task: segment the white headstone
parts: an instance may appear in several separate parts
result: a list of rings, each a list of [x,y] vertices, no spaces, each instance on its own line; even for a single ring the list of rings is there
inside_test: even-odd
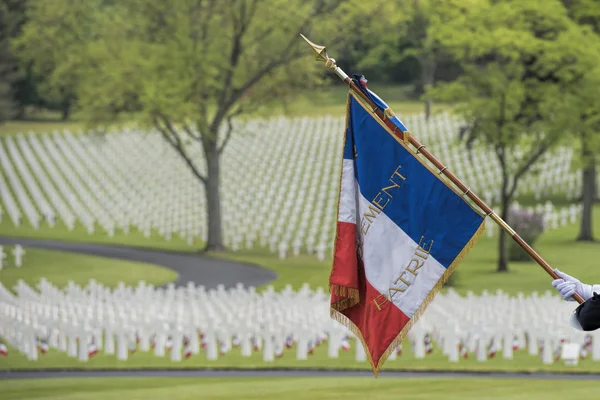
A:
[[[503,335],[502,341],[503,355],[504,360],[505,359],[513,359],[513,336],[511,333],[507,332]]]
[[[420,359],[424,358],[425,356],[425,335],[423,331],[419,329],[418,329],[414,331],[414,354],[415,358]]]
[[[180,362],[182,358],[182,344],[183,336],[181,332],[176,332],[173,336],[173,345],[171,351],[171,361],[176,362]]]
[[[158,332],[156,335],[154,345],[154,352],[155,356],[160,357],[164,357],[166,353],[165,347],[166,343],[166,335],[162,332]]]
[[[334,358],[334,359],[339,357],[340,341],[340,332],[336,330],[332,330],[329,335],[328,342],[328,357],[330,358]]]
[[[104,353],[108,355],[112,355],[115,354],[115,339],[114,334],[110,331],[106,330],[104,336]]]
[[[528,350],[529,355],[534,355],[532,356],[538,355],[539,351],[537,336],[535,332],[535,329],[531,329],[528,333],[529,339],[528,348],[529,352]]]
[[[77,336],[72,333],[70,333],[68,337],[67,355],[70,357],[77,357]]]
[[[562,359],[566,365],[574,366],[577,365],[579,361],[581,345],[578,343],[563,343],[561,355]]]
[[[272,338],[268,336],[264,339],[263,354],[263,361],[266,362],[270,362],[274,361],[274,346]]]
[[[480,336],[477,340],[477,350],[476,355],[477,361],[482,362],[487,361],[487,350],[486,341],[484,337]]]
[[[308,341],[305,336],[301,335],[298,339],[296,345],[296,358],[299,360],[307,360],[308,356]]]
[[[596,361],[600,360],[600,336],[597,332],[596,334],[592,335],[592,361]]]
[[[3,246],[0,245],[0,270],[1,270],[6,266],[4,262],[4,259],[7,257],[4,251]]]
[[[25,254],[25,252],[21,245],[16,245],[12,252],[13,255],[15,259],[15,263],[16,267],[21,267],[22,263],[22,259]]]
[[[68,345],[68,341],[66,333],[63,328],[58,334],[58,340],[57,347],[59,351],[63,352],[67,351]]]
[[[122,361],[127,360],[129,348],[128,347],[128,341],[127,336],[124,331],[123,333],[122,331],[117,333],[116,337],[117,341],[117,359]]]
[[[553,344],[551,340],[546,336],[543,340],[542,361],[542,363],[547,365],[552,364],[553,364],[554,360],[553,349]]]
[[[250,357],[252,354],[252,344],[249,336],[245,335],[242,335],[240,339],[241,353],[242,357]]]
[[[78,346],[78,355],[79,361],[85,362],[89,360],[88,345],[87,335],[84,330],[80,331]]]
[[[363,362],[367,360],[366,353],[362,343],[358,337],[357,337],[355,341],[355,360],[358,362]]]
[[[205,340],[205,346],[206,356],[208,360],[217,360],[218,358],[218,352],[217,341],[215,336],[214,333],[206,333],[204,338]]]

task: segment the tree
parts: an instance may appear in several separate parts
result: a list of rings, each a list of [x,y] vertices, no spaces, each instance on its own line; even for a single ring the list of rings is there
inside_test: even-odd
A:
[[[101,0],[69,1],[27,0],[23,26],[20,33],[12,42],[21,63],[26,69],[30,85],[35,85],[36,95],[40,97],[39,104],[47,108],[61,111],[63,121],[69,118],[76,98],[76,92],[81,73],[88,61],[84,57],[89,44],[94,40],[106,1]]]
[[[417,61],[420,71],[419,85],[424,92],[424,99],[425,113],[427,120],[431,113],[432,98],[429,94],[429,90],[434,87],[436,74],[439,64],[450,61],[450,58],[435,32],[458,16],[464,8],[469,6],[471,0],[396,0],[385,4],[386,9],[382,11],[382,21],[375,28],[369,27],[369,30],[377,29],[382,30],[376,34],[366,35],[370,49],[364,56],[361,63],[362,67],[370,67],[382,62],[395,63],[411,58]]]
[[[472,4],[462,15],[435,32],[438,39],[461,64],[464,73],[454,82],[442,85],[435,94],[442,98],[459,102],[459,110],[466,122],[463,136],[469,147],[480,145],[492,149],[498,162],[502,178],[500,193],[500,217],[506,220],[520,180],[548,150],[554,146],[577,119],[577,89],[586,73],[597,63],[597,40],[570,19],[562,3],[557,0],[524,1],[520,0],[481,0]],[[499,237],[497,271],[508,271],[507,234],[501,230]]]
[[[123,110],[134,111],[142,124],[155,128],[181,157],[205,189],[208,217],[208,238],[205,250],[224,251],[221,224],[220,157],[233,133],[233,119],[297,95],[304,90],[315,90],[325,74],[323,66],[316,64],[300,32],[317,41],[324,40],[330,49],[344,40],[345,34],[357,24],[369,22],[367,11],[377,11],[356,1],[328,0],[183,0],[175,2],[168,0],[133,0],[122,2],[94,0],[86,3],[75,21],[69,0],[56,0],[50,6],[42,1],[34,2],[40,9],[32,12],[31,29],[62,35],[65,24],[67,33],[76,32],[76,40],[54,46],[56,64],[50,73],[60,76],[57,71],[64,72],[74,65],[77,78],[74,83],[79,107],[89,120],[100,122],[110,120]],[[191,147],[199,145],[204,156],[205,166],[191,156]],[[34,38],[29,37],[25,41],[29,46]]]
[[[16,19],[15,4],[13,1],[4,1],[0,3],[0,123],[1,123],[14,117],[18,111],[14,98],[13,86],[21,77],[17,61],[10,46],[10,40],[16,30],[15,23]]]
[[[600,129],[600,106],[597,94],[600,90],[597,77],[599,72],[586,74],[585,80],[580,88],[579,105],[580,124],[578,133],[580,153],[579,165],[582,170],[582,191],[581,195],[582,215],[577,241],[594,241],[592,222],[593,206],[598,194],[597,185],[597,166],[598,160],[596,154],[600,146],[600,141],[597,136]],[[596,0],[563,0],[571,18],[581,25],[590,26],[600,41],[600,2]]]

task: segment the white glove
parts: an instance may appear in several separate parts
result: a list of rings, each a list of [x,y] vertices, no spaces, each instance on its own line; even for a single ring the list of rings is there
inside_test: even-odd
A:
[[[593,293],[593,289],[591,285],[584,284],[575,278],[568,275],[562,272],[555,268],[554,272],[563,279],[554,279],[551,286],[555,287],[559,292],[563,299],[567,301],[576,301],[572,296],[577,293],[583,297],[584,301],[592,297]]]

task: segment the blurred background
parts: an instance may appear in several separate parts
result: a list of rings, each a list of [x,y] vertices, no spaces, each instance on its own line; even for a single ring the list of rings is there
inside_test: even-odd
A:
[[[387,102],[413,135],[518,232],[549,264],[589,284],[599,283],[597,231],[600,223],[597,165],[600,139],[600,0],[0,0],[0,389],[3,399],[48,398],[291,398],[406,398],[488,399],[557,398],[582,396],[594,388],[600,368],[600,336],[572,329],[567,319],[578,303],[564,301],[551,286],[552,278],[488,218],[485,233],[375,379],[359,339],[329,316],[328,276],[331,270],[348,87],[315,58],[300,34],[323,46],[347,74],[364,74],[369,88]],[[546,373],[508,379],[492,373]],[[58,379],[13,380],[9,377],[54,377]]]

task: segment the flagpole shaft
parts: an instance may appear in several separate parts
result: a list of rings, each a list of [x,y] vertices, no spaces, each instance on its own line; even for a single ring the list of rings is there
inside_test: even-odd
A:
[[[432,154],[412,135],[408,135],[410,144],[416,148],[416,154],[421,154],[439,170],[439,175],[443,174],[462,191],[462,193],[468,197],[489,217],[495,222],[545,270],[553,279],[561,279],[550,265],[527,243],[493,210],[482,200],[476,195],[469,188]],[[373,113],[377,115],[382,122],[398,137],[403,140],[405,139],[404,133],[389,119],[380,111],[378,106],[371,101],[348,75],[336,65],[335,60],[327,55],[325,47],[316,45],[308,40],[302,35],[312,48],[317,60],[325,62],[326,67],[333,70],[345,83],[349,85],[350,89],[371,107]],[[577,292],[572,296],[580,305],[585,301]]]

